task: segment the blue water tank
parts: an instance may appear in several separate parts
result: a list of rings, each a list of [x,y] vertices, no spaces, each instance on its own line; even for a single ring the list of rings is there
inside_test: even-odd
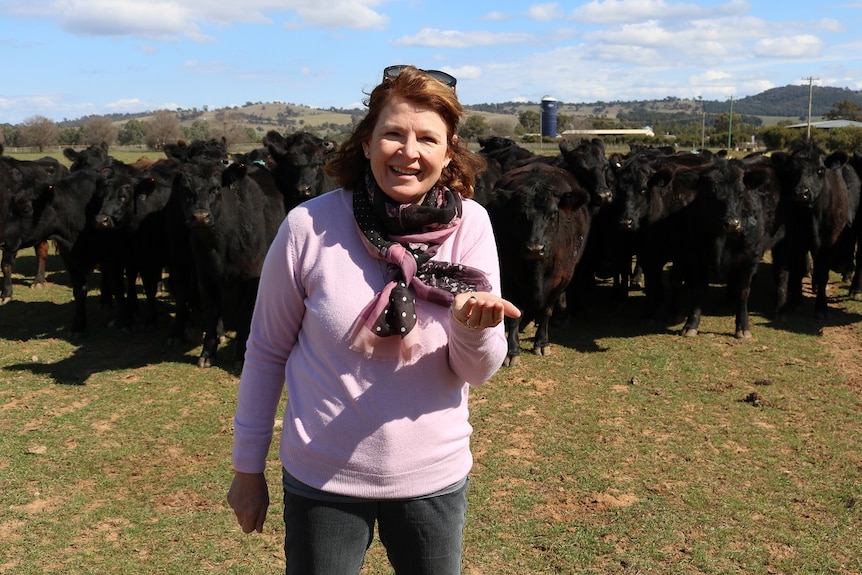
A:
[[[541,107],[541,133],[542,137],[548,136],[554,138],[557,136],[557,121],[558,101],[554,98],[550,96],[546,96],[542,98]]]

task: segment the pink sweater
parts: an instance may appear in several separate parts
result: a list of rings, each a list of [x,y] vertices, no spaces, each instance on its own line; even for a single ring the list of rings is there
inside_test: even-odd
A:
[[[386,265],[367,253],[352,213],[352,194],[339,189],[301,204],[288,214],[268,253],[262,274],[238,395],[233,456],[236,471],[255,473],[264,471],[279,400],[285,386],[288,396],[279,448],[282,464],[293,477],[308,485],[331,493],[366,498],[408,498],[431,494],[465,477],[473,464],[468,441],[473,430],[468,421],[468,388],[487,381],[501,365],[507,351],[503,325],[481,331],[472,331],[452,319],[449,308],[417,298],[416,306],[422,345],[410,361],[369,359],[349,348],[348,333],[359,312],[385,284]],[[476,201],[464,200],[461,227],[441,245],[434,259],[469,265],[488,272],[494,293],[499,294],[500,278],[495,241],[487,213]]]

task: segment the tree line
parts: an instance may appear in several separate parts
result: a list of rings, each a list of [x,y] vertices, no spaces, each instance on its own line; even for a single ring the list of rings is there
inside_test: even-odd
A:
[[[229,146],[261,143],[262,133],[248,124],[245,115],[229,109],[215,111],[213,120],[198,118],[184,123],[179,112],[159,111],[145,119],[130,119],[121,123],[114,122],[110,116],[90,116],[79,126],[64,126],[42,116],[34,116],[17,125],[0,124],[0,142],[9,147],[30,147],[42,151],[53,146],[85,146],[104,143],[123,146],[145,146],[153,150],[160,149],[165,143],[181,139],[192,140],[224,139]],[[578,116],[561,113],[557,116],[557,136],[568,130],[641,128],[649,124],[656,137],[633,136],[620,139],[619,144],[642,144],[671,145],[683,148],[747,148],[784,149],[807,136],[807,130],[788,127],[789,121],[765,128],[759,117],[729,112],[707,114],[704,110],[694,114],[691,109],[668,112],[651,111],[642,107],[619,112],[615,118],[604,115]],[[490,116],[470,110],[459,128],[459,137],[469,142],[492,136],[508,137],[526,143],[536,142],[542,139],[554,141],[553,137],[541,138],[541,114],[535,110],[523,110]],[[862,128],[847,127],[812,131],[811,138],[825,149],[862,149]],[[862,106],[851,100],[841,100],[822,116],[826,119],[841,119],[862,122]],[[359,117],[352,117],[350,124],[321,126],[326,134],[317,134],[338,141],[348,134]],[[287,128],[315,132],[300,119],[292,118]]]

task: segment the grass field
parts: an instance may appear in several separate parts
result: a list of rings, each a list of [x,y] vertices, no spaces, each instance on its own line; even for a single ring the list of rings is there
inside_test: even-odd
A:
[[[756,278],[752,340],[737,341],[719,286],[711,291],[700,335],[693,339],[676,336],[676,325],[645,328],[635,320],[642,295],[636,291],[624,307],[607,306],[602,286],[587,316],[552,329],[553,355],[544,358],[525,353],[520,367],[505,368],[471,395],[474,456],[464,555],[465,575],[583,574],[862,574],[862,303],[842,296],[847,289],[834,279],[829,320],[814,321],[810,305],[779,325],[769,321],[768,272]],[[242,535],[224,498],[231,477],[230,452],[237,377],[224,368],[197,369],[198,334],[191,330],[186,346],[165,347],[170,298],[162,298],[162,326],[155,332],[125,334],[109,328],[110,312],[99,310],[96,289],[89,296],[90,332],[82,342],[69,341],[65,329],[71,316],[71,292],[57,256],[49,259],[49,287],[29,289],[35,259],[28,253],[19,255],[14,300],[0,309],[0,573],[19,575],[50,573],[112,574],[283,574],[279,464],[274,446],[267,467],[273,502],[263,535]],[[390,574],[383,549],[375,542],[368,555],[363,575]],[[233,341],[219,356],[229,366]],[[526,353],[531,344],[529,329],[522,341]]]

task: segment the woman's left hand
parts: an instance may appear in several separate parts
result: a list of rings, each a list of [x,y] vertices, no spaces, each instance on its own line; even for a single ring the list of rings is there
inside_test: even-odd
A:
[[[456,295],[452,307],[452,315],[455,320],[471,329],[477,330],[497,326],[506,317],[518,318],[521,314],[519,309],[507,300],[488,292],[468,292]]]

